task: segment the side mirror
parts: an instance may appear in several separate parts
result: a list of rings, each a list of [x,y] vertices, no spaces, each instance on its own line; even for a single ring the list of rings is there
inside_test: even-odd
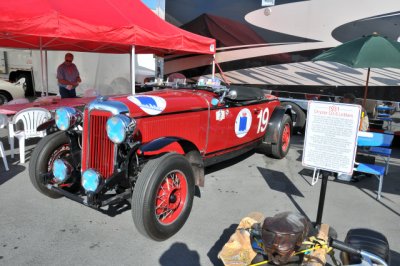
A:
[[[226,96],[225,97],[231,100],[235,100],[237,97],[237,91],[235,90],[230,90]]]

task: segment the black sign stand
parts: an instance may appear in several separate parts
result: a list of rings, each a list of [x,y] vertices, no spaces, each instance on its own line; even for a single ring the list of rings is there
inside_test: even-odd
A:
[[[330,173],[330,172],[323,170],[322,173],[322,182],[321,186],[320,193],[318,208],[317,216],[316,221],[316,226],[321,225],[323,212],[325,199],[327,186],[328,181],[328,177]]]

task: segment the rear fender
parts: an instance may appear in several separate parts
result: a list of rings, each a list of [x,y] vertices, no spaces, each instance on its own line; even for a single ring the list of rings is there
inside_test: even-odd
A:
[[[199,151],[195,145],[189,141],[181,138],[175,137],[162,137],[151,141],[140,146],[138,150],[138,154],[142,155],[147,152],[153,155],[159,151],[160,153],[164,151],[162,149],[171,144],[175,143],[179,144],[183,151],[186,158],[188,159],[192,166],[195,177],[195,185],[200,186],[204,186],[204,163],[201,155]]]
[[[285,114],[289,115],[291,117],[292,121],[294,121],[296,117],[296,115],[292,110],[290,106],[277,106],[274,110],[268,123],[267,131],[266,132],[264,142],[269,143],[275,144],[278,142],[279,138],[279,133],[282,125],[281,124],[282,119]]]

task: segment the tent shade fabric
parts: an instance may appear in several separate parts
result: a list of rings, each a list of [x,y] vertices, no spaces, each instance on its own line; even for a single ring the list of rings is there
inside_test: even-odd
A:
[[[355,68],[400,68],[400,43],[387,39],[376,34],[350,41],[329,50],[312,59],[315,61],[327,61],[340,63]]]
[[[12,1],[0,1],[0,47],[8,47],[29,49],[62,50],[107,53],[127,53],[131,52],[131,46],[135,46],[135,54],[151,53],[162,55],[174,53],[192,53],[215,54],[215,40],[188,32],[178,28],[160,18],[139,0],[71,0],[67,1],[61,0],[14,0]]]
[[[257,44],[265,44],[266,42],[262,37],[258,35],[255,31],[245,24],[219,16],[214,15],[205,13],[201,15],[193,20],[181,26],[181,28],[201,35],[216,39],[219,48],[224,47]]]
[[[388,39],[378,35],[376,32],[374,34],[356,39],[342,44],[323,53],[312,59],[314,61],[321,61],[336,62],[355,68],[368,68],[366,82],[364,93],[363,105],[365,108],[368,95],[368,87],[371,68],[400,68],[400,43]]]

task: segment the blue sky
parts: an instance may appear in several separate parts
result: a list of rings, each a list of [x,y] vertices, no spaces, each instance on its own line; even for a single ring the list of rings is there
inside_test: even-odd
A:
[[[141,1],[149,7],[149,8],[154,10],[155,8],[156,10],[157,0],[143,0]]]

